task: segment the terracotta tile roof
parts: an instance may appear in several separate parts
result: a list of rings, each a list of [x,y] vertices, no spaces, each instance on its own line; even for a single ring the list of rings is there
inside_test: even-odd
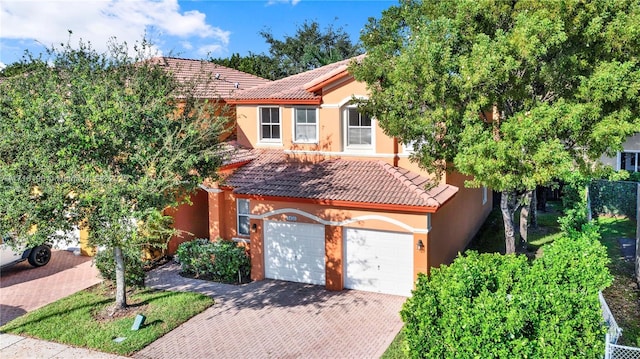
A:
[[[344,60],[302,73],[264,84],[245,90],[236,93],[232,101],[243,102],[252,102],[259,103],[260,101],[267,102],[280,101],[284,102],[291,101],[306,101],[310,103],[319,102],[322,97],[309,90],[318,84],[346,71],[351,61],[360,61],[364,55]]]
[[[244,148],[240,146],[234,141],[230,141],[221,144],[221,153],[223,160],[222,167],[224,167],[247,162],[254,160],[256,157],[255,151],[250,149]]]
[[[202,83],[196,86],[196,93],[198,97],[205,98],[218,98],[229,99],[235,92],[272,82],[268,80],[240,71],[207,61],[175,58],[171,57],[154,57],[150,61],[166,68],[175,74],[179,80],[187,82],[190,81],[197,81]]]
[[[256,159],[235,171],[222,185],[233,187],[235,193],[239,194],[308,199],[326,201],[335,201],[437,208],[457,193],[458,188],[450,185],[441,185],[428,190],[424,189],[428,179],[401,168],[397,168],[380,161],[364,161],[337,159],[328,160],[317,163],[309,163],[288,161],[285,154],[281,151],[272,150],[255,153]]]

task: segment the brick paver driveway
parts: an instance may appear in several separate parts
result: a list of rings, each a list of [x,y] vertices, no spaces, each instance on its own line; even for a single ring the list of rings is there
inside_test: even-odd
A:
[[[398,315],[405,297],[348,290],[337,292],[326,291],[324,287],[272,280],[265,280],[239,286],[227,285],[183,278],[178,275],[179,266],[172,262],[151,272],[147,284],[160,289],[190,291],[197,291],[211,296],[216,300],[216,304],[156,341],[133,356],[138,359],[161,358],[379,358],[403,325]]]
[[[76,256],[70,252],[62,250],[53,250],[50,262],[43,267],[33,268],[25,261],[10,267],[0,270],[0,325],[4,325],[9,321],[26,313],[100,282],[101,280],[98,276],[98,271],[92,264],[90,257]]]

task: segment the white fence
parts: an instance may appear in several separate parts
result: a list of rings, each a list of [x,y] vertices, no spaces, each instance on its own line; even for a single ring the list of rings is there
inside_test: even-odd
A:
[[[622,334],[622,329],[617,324],[601,292],[599,294],[599,298],[602,310],[603,318],[608,328],[608,331],[606,335],[604,359],[640,359],[640,348],[618,345],[617,342]]]

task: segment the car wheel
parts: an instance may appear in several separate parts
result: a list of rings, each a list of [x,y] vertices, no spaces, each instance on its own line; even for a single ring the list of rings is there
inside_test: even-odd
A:
[[[35,267],[39,267],[47,264],[51,258],[51,250],[47,245],[42,245],[34,248],[29,255],[28,260],[29,264]]]

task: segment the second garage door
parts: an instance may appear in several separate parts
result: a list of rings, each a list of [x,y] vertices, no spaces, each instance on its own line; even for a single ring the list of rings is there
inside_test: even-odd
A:
[[[275,279],[321,285],[325,285],[325,240],[324,225],[275,221],[265,221],[264,225],[265,237],[264,243],[265,251],[264,255],[265,261],[265,277]]]
[[[345,228],[343,234],[345,245],[345,287],[353,289],[399,295],[410,296],[413,285],[413,234],[350,228]]]

